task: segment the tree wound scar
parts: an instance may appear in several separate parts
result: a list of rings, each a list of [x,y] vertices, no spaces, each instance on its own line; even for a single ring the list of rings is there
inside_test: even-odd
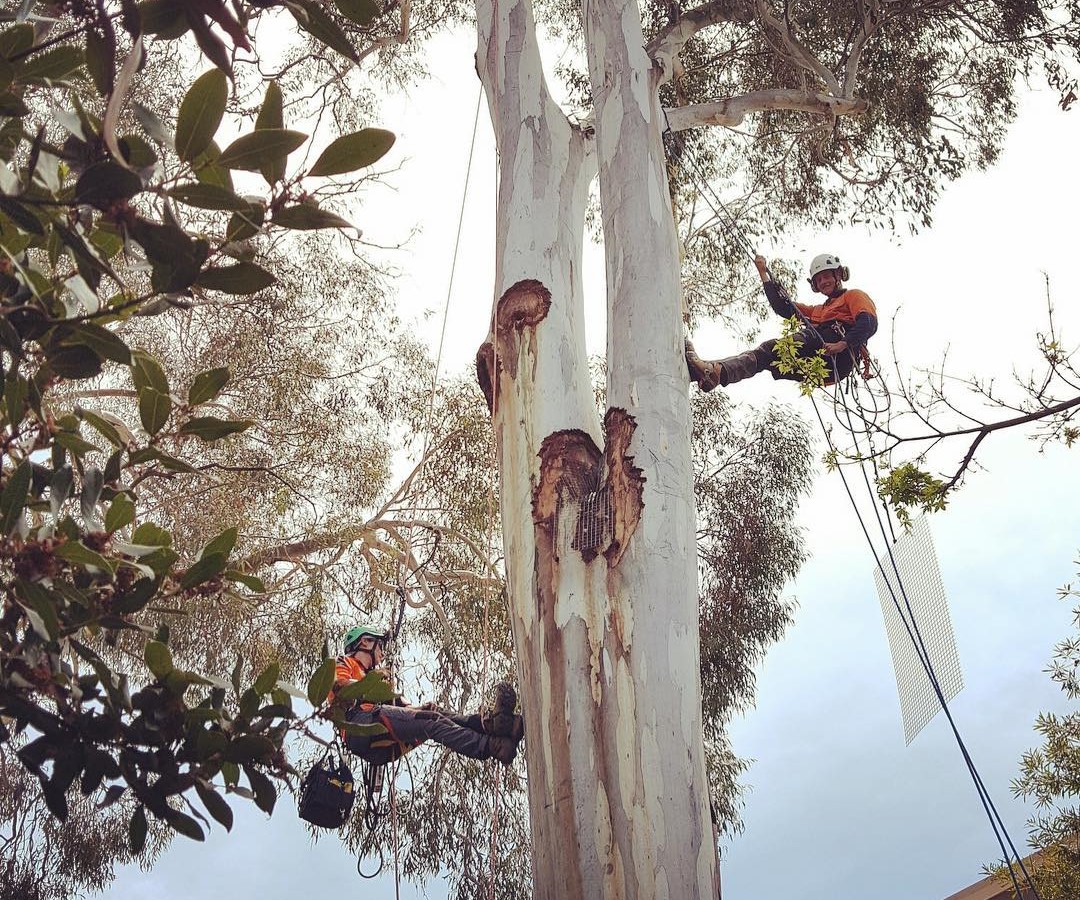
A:
[[[539,280],[527,279],[516,283],[506,290],[496,305],[496,334],[500,367],[504,364],[511,378],[517,378],[518,348],[521,334],[528,329],[532,329],[546,317],[551,305],[551,293]]]
[[[605,419],[606,447],[602,454],[586,432],[569,430],[551,433],[541,445],[539,479],[533,493],[533,516],[538,550],[552,567],[561,555],[571,550],[578,552],[587,565],[603,553],[610,567],[616,567],[639,522],[643,505],[643,475],[627,452],[635,427],[634,419],[622,409],[610,409]],[[567,528],[568,518],[562,513],[568,508],[572,512],[570,533],[559,535],[558,530]]]

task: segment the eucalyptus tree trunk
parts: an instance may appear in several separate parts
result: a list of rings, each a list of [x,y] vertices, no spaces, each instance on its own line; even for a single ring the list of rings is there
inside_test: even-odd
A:
[[[585,3],[584,16],[595,105],[595,132],[572,125],[547,93],[529,0],[478,0],[478,68],[487,93],[499,154],[495,304],[489,337],[478,353],[478,374],[492,409],[499,456],[505,555],[527,738],[527,762],[536,898],[693,898],[718,896],[719,885],[702,747],[695,540],[689,441],[690,418],[680,316],[678,253],[666,182],[656,76],[644,50],[638,10],[632,2]],[[599,169],[608,281],[608,413],[598,421],[585,351],[580,259],[587,188]]]

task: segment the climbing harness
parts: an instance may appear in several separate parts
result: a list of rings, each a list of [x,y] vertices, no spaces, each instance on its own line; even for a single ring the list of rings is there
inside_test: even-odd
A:
[[[860,402],[858,380],[853,374],[845,380],[831,385],[831,397],[837,421],[852,435],[856,459],[871,500],[888,559],[888,570],[875,549],[875,544],[842,465],[837,466],[848,497],[891,599],[949,725],[999,846],[1017,897],[1028,896],[1035,900],[1042,900],[971,756],[953,716],[914,614],[893,550],[896,539],[888,507],[873,489],[858,442],[860,432],[872,440],[873,423],[880,414],[887,413],[890,401],[877,365],[867,355],[863,357],[863,381],[867,386],[875,377],[882,389],[882,397],[869,388],[867,395],[873,407],[867,420]],[[735,244],[753,259],[757,255],[754,247],[702,173],[689,146],[682,140],[680,158],[687,160],[698,179],[697,184],[713,212]],[[810,398],[832,457],[838,459],[838,451],[815,397],[812,393]],[[801,310],[794,308],[800,323],[821,339],[821,335]],[[856,409],[855,414],[844,398],[845,390],[853,399]],[[665,139],[673,134],[669,125],[664,132]],[[858,416],[864,428],[858,428],[853,420]],[[877,477],[876,458],[871,456]],[[878,507],[879,501],[884,510],[884,518]],[[1021,889],[1021,875],[1027,892]],[[844,420],[837,412],[844,410]]]

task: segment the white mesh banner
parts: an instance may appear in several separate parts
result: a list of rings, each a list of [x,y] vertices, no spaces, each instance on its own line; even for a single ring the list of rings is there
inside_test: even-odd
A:
[[[874,575],[891,651],[901,708],[906,744],[910,743],[919,732],[942,708],[917,652],[911,635],[920,636],[945,700],[950,701],[963,688],[963,678],[945,593],[928,524],[924,516],[915,521],[910,532],[901,536],[893,546],[891,556],[887,553],[882,557]]]

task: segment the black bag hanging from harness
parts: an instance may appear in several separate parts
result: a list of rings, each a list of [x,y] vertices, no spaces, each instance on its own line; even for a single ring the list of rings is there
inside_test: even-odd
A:
[[[339,758],[335,767],[333,751],[328,751],[324,757],[315,763],[301,783],[299,799],[299,814],[301,818],[319,827],[335,829],[341,827],[349,818],[355,798],[353,774],[343,758]]]

